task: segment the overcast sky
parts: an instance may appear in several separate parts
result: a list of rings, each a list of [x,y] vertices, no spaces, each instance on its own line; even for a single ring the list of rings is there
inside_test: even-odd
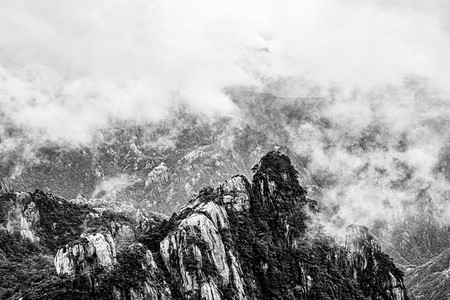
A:
[[[337,85],[350,90],[357,86],[364,89],[401,82],[405,75],[413,73],[430,79],[430,83],[445,94],[450,87],[446,82],[450,76],[450,32],[447,1],[409,1],[313,0],[309,1],[233,0],[224,1],[210,0],[138,0],[134,1],[116,0],[91,1],[83,0],[49,0],[43,1],[1,0],[0,8],[0,111],[11,116],[15,125],[45,133],[53,140],[68,139],[83,141],[93,129],[105,126],[110,119],[156,121],[165,117],[173,102],[182,102],[201,112],[212,114],[235,114],[236,109],[223,93],[223,89],[232,86],[251,86],[263,88],[265,83],[281,78],[296,78],[323,86]]]

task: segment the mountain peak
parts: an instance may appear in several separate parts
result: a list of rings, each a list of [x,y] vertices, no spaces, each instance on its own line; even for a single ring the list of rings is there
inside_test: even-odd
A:
[[[401,273],[389,259],[369,242],[361,249],[357,247],[342,247],[320,237],[312,238],[304,234],[308,227],[308,217],[305,211],[306,193],[298,181],[298,174],[288,156],[278,151],[272,151],[264,155],[254,170],[254,175],[251,183],[242,175],[235,176],[215,188],[203,188],[179,213],[148,228],[138,221],[119,216],[107,211],[100,213],[87,205],[75,204],[39,191],[27,196],[36,204],[29,209],[40,219],[35,231],[44,238],[37,242],[55,257],[50,275],[42,277],[44,290],[31,283],[19,290],[24,299],[36,299],[29,295],[56,295],[61,298],[80,298],[82,293],[89,299],[184,299],[188,300],[199,299],[213,300],[232,299],[246,300],[265,299],[382,299],[407,300]],[[354,228],[354,236],[365,240],[364,229]],[[20,206],[15,220],[26,218]],[[16,236],[16,244],[25,249],[28,244],[20,244],[20,236]],[[32,253],[18,261],[35,259]],[[59,237],[57,243],[51,240],[51,236]],[[7,258],[16,259],[12,252]]]

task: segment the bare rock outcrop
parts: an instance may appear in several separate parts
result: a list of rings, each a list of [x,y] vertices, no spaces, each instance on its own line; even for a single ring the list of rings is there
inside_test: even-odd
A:
[[[169,172],[169,168],[166,166],[164,162],[161,163],[161,164],[154,168],[148,173],[147,178],[145,182],[145,186],[147,187],[151,185],[153,183],[158,183],[168,181],[170,176]]]
[[[250,207],[250,199],[248,190],[249,184],[248,180],[244,176],[235,176],[221,184],[219,188],[221,192],[222,198],[223,203],[226,208],[235,210],[236,211],[247,211]]]
[[[417,299],[446,299],[450,293],[450,249],[447,249],[437,256],[424,264],[417,266],[411,266],[406,270],[405,281],[409,292]]]
[[[96,233],[94,234],[82,235],[79,241],[67,245],[57,252],[54,259],[54,264],[58,274],[65,274],[74,276],[81,275],[89,275],[99,268],[110,270],[116,262],[116,247],[113,238],[109,233],[105,234],[101,233]]]
[[[235,291],[234,299],[247,299],[243,287],[242,270],[232,250],[225,246],[221,233],[229,229],[228,215],[224,207],[212,201],[205,201],[210,195],[212,200],[217,200],[219,196],[211,190],[205,190],[200,196],[187,205],[182,212],[189,214],[179,224],[175,231],[171,232],[160,244],[160,251],[165,264],[172,277],[176,282],[184,299],[201,299],[214,300],[222,299],[223,290],[231,289]]]
[[[117,253],[115,242],[110,233],[96,233],[94,234],[82,235],[79,241],[67,245],[58,251],[54,259],[54,264],[58,275],[68,275],[74,278],[88,278],[90,283],[90,288],[94,291],[100,287],[107,285],[107,289],[111,292],[111,298],[118,300],[167,300],[172,299],[170,290],[162,275],[162,271],[158,267],[154,261],[152,253],[140,243],[132,243],[126,247],[122,244],[122,255]],[[140,275],[136,278],[133,277],[136,273]],[[124,285],[125,280],[131,281]],[[109,280],[104,281],[104,278],[109,278]],[[131,271],[131,275],[126,273]]]
[[[173,225],[159,244],[160,253],[176,289],[182,299],[204,299],[208,300],[225,299],[318,299],[329,297],[343,299],[381,299],[408,300],[403,280],[403,275],[368,232],[359,226],[350,227],[343,241],[308,240],[305,236],[308,218],[304,209],[311,200],[306,195],[307,191],[299,185],[298,174],[287,156],[279,152],[269,152],[253,170],[255,174],[250,184],[244,176],[235,176],[215,189],[205,188],[168,222]],[[331,279],[329,274],[336,274]]]
[[[85,296],[92,299],[139,300],[149,299],[160,300],[178,299],[189,300],[204,300],[339,299],[359,300],[366,299],[408,300],[401,272],[364,227],[351,225],[342,240],[333,239],[319,230],[311,232],[308,208],[312,200],[307,197],[307,192],[299,183],[298,174],[287,155],[274,151],[264,156],[252,170],[254,174],[251,183],[243,176],[235,176],[215,188],[203,188],[176,214],[169,219],[139,215],[134,218],[107,210],[96,210],[88,205],[71,203],[41,191],[30,194],[19,195],[10,193],[0,197],[4,208],[1,212],[0,221],[5,231],[38,233],[41,239],[39,247],[46,247],[48,253],[55,252],[54,263],[56,275],[49,274],[47,285],[42,290],[23,288],[22,293],[77,299]],[[20,242],[22,238],[16,234],[15,238]],[[24,249],[30,245],[23,243]]]
[[[29,193],[13,193],[5,196],[4,200],[7,203],[2,203],[2,207],[6,208],[0,224],[0,229],[6,230],[11,234],[17,232],[23,237],[28,239],[33,242],[38,242],[39,238],[36,233],[40,218],[40,212],[35,202],[33,202]]]

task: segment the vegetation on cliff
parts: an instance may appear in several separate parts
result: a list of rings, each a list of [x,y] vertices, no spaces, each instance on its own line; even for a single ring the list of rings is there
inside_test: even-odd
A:
[[[160,220],[145,231],[136,232],[136,241],[143,244],[134,244],[118,253],[109,269],[95,265],[95,261],[77,262],[73,263],[93,264],[88,273],[57,275],[52,264],[52,258],[56,250],[66,245],[89,247],[81,243],[80,235],[95,231],[109,233],[113,232],[112,223],[116,222],[133,226],[138,225],[126,216],[109,212],[98,213],[89,206],[70,203],[60,198],[38,191],[30,195],[29,201],[33,201],[39,210],[40,218],[35,231],[41,240],[34,244],[17,233],[12,234],[0,229],[0,254],[4,262],[0,268],[3,280],[0,289],[1,297],[7,299],[20,296],[24,299],[132,299],[144,299],[147,292],[163,299],[195,299],[201,295],[208,299],[305,299],[387,299],[408,300],[403,283],[403,275],[367,232],[357,226],[348,245],[340,245],[335,240],[320,233],[314,236],[308,233],[309,216],[306,208],[314,204],[306,196],[306,192],[299,184],[296,171],[286,155],[273,151],[264,156],[255,168],[251,184],[244,176],[239,177],[245,196],[222,187],[202,189],[179,214],[175,214],[168,220]],[[249,208],[242,203],[226,205],[225,197],[231,197],[232,201],[249,201]],[[12,193],[0,197],[3,204],[15,201]],[[1,221],[6,223],[5,212]]]

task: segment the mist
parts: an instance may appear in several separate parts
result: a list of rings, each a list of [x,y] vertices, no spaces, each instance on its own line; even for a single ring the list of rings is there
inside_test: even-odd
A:
[[[324,188],[325,204],[334,210],[332,222],[343,227],[356,223],[372,227],[378,222],[385,222],[387,226],[411,216],[417,216],[448,225],[448,198],[450,187],[448,180],[448,160],[449,136],[448,129],[450,118],[450,105],[447,98],[440,96],[423,78],[406,77],[401,85],[366,91],[356,90],[351,94],[334,89],[329,101],[317,111],[311,110],[310,114],[319,116],[327,121],[325,126],[318,126],[313,122],[285,125],[293,144],[293,150],[309,158],[308,168],[319,185]]]
[[[182,102],[203,113],[225,115],[239,113],[222,91],[226,87],[248,85],[262,87],[269,82],[282,77],[301,78],[321,87],[338,83],[348,90],[357,87],[364,88],[400,83],[405,75],[412,73],[428,78],[440,89],[446,90],[446,80],[450,72],[450,64],[446,58],[450,45],[448,18],[444,13],[445,1],[432,1],[427,4],[415,1],[288,1],[281,3],[274,1],[233,1],[225,3],[218,1],[141,1],[130,2],[113,0],[93,3],[88,1],[48,1],[44,3],[29,1],[3,1],[0,5],[0,45],[1,111],[19,127],[54,141],[87,142],[95,129],[107,126],[111,120],[129,120],[157,122],[166,117],[173,103]]]

